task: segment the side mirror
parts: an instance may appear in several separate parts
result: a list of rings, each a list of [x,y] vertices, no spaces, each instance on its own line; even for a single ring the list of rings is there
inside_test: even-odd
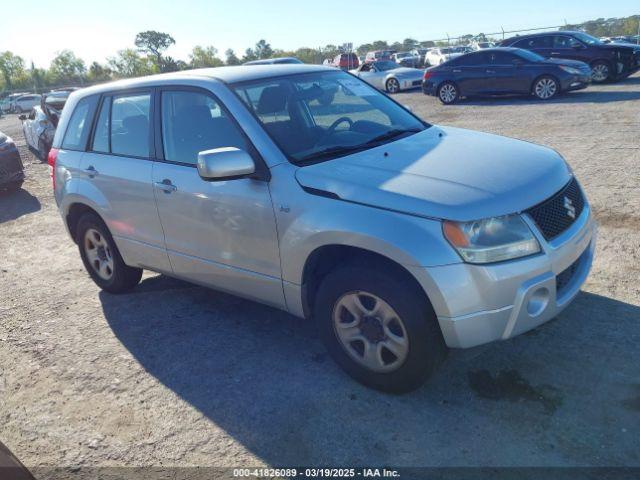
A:
[[[19,120],[23,121],[27,119],[27,116],[24,114],[22,114],[18,116]]]
[[[255,173],[255,163],[248,153],[240,149],[233,147],[224,147],[199,152],[198,155],[197,167],[199,175],[206,180],[215,180],[232,179],[241,177]]]

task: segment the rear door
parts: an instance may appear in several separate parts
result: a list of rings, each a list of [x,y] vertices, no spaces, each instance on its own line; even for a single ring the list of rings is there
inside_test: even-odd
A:
[[[162,228],[158,217],[152,183],[153,153],[153,138],[150,124],[153,102],[153,90],[147,89],[114,93],[102,96],[89,149],[83,157],[81,170],[87,181],[98,192],[90,192],[90,197],[102,199],[102,214],[126,263],[161,272],[172,272],[165,249]]]
[[[490,70],[493,78],[493,82],[495,93],[518,93],[528,90],[528,81],[525,69],[516,65],[516,61],[521,59],[512,53],[499,51],[491,51],[491,65]]]
[[[512,47],[526,49],[534,52],[546,58],[550,58],[553,50],[554,39],[554,35],[538,35],[540,36],[529,37],[516,42]]]
[[[173,87],[163,89],[157,101],[156,129],[160,134],[161,141],[156,149],[157,159],[153,168],[153,180],[157,205],[165,235],[166,247],[175,274],[189,280],[281,307],[285,307],[282,286],[276,225],[268,182],[250,178],[211,181],[200,178],[197,167],[197,156],[200,151],[223,147],[236,147],[251,153],[256,162],[260,161],[254,148],[230,114],[213,94],[207,90],[190,87]]]

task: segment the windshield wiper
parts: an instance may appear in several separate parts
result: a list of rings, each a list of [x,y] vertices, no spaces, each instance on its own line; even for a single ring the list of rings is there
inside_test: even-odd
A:
[[[414,128],[412,129],[393,129],[386,132],[373,138],[366,142],[366,145],[370,146],[384,141],[393,139],[405,134],[413,133],[417,133],[423,130]]]
[[[297,165],[312,163],[316,161],[324,160],[328,158],[332,158],[356,152],[367,148],[364,144],[359,145],[345,146],[333,146],[307,155],[296,161]]]

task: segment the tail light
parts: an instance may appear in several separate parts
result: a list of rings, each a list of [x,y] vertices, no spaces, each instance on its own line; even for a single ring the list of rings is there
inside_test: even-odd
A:
[[[423,79],[425,81],[432,77],[433,75],[433,73],[427,70],[424,72]]]
[[[48,154],[48,159],[47,157],[48,164],[50,167],[50,174],[52,181],[54,191],[55,189],[56,184],[55,171],[55,166],[58,153],[59,150],[56,148],[51,148]]]

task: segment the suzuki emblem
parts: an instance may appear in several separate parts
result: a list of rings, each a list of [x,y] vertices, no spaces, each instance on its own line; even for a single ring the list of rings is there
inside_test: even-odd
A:
[[[573,219],[575,219],[576,215],[576,210],[572,202],[569,198],[565,196],[564,199],[564,207],[567,211],[567,215]]]

